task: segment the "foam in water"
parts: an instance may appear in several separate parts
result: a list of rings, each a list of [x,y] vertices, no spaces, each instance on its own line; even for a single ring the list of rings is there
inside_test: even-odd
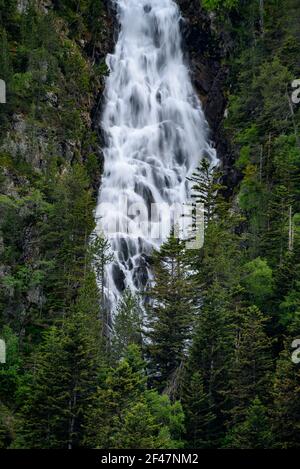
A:
[[[210,146],[207,139],[207,126],[200,102],[193,89],[188,69],[184,61],[181,44],[180,13],[176,4],[171,0],[116,0],[120,31],[114,54],[107,57],[110,74],[107,80],[102,125],[107,140],[104,150],[105,166],[96,214],[97,228],[107,234],[116,260],[106,268],[106,294],[112,307],[124,288],[128,287],[133,291],[142,289],[150,275],[147,259],[153,247],[158,247],[166,236],[154,237],[142,230],[133,215],[135,206],[149,215],[151,204],[158,204],[158,216],[163,217],[163,207],[175,204],[184,204],[189,198],[191,188],[187,181],[203,156],[215,160],[215,152]],[[116,224],[118,228],[114,234],[110,228]]]

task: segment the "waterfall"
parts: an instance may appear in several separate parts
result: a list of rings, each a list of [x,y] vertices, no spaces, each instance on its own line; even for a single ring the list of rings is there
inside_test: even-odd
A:
[[[106,82],[105,103],[101,123],[105,137],[104,158],[104,170],[96,213],[97,229],[105,234],[109,240],[116,259],[106,268],[106,295],[111,305],[115,303],[124,288],[129,288],[133,291],[140,290],[146,285],[150,272],[148,261],[152,249],[159,246],[167,236],[170,228],[166,215],[168,207],[181,206],[189,200],[191,189],[187,177],[191,176],[201,158],[216,159],[215,151],[210,145],[207,138],[207,124],[198,98],[193,88],[182,50],[180,26],[181,16],[176,3],[171,0],[116,0],[120,30],[114,54],[107,56],[107,64],[110,72]],[[145,230],[141,221],[151,219]],[[160,221],[164,230],[159,229]]]

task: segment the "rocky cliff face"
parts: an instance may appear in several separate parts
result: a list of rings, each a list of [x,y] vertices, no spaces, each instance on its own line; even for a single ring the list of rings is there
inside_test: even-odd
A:
[[[227,73],[226,67],[221,63],[226,53],[226,43],[221,36],[221,34],[216,32],[214,26],[214,17],[209,15],[201,6],[200,0],[177,0],[183,16],[182,29],[185,48],[191,67],[191,71],[194,84],[203,105],[205,114],[211,130],[211,137],[215,145],[225,173],[225,183],[230,188],[229,193],[235,185],[238,179],[238,175],[233,168],[233,156],[228,142],[225,137],[223,130],[223,124],[227,104],[225,96],[225,92]]]
[[[5,317],[25,317],[32,308],[42,310],[47,294],[43,292],[47,286],[47,280],[38,281],[32,286],[29,280],[20,284],[21,268],[29,270],[28,279],[32,277],[45,253],[41,254],[41,228],[49,218],[48,207],[53,205],[55,194],[49,193],[49,186],[55,191],[54,177],[59,181],[71,174],[74,166],[79,165],[87,175],[89,186],[85,190],[92,188],[95,202],[100,183],[103,158],[101,149],[103,142],[99,125],[106,72],[105,57],[113,49],[117,32],[115,12],[111,0],[103,0],[101,8],[93,15],[87,16],[76,11],[65,10],[65,3],[57,0],[40,0],[37,4],[37,13],[28,13],[28,1],[18,1],[18,22],[10,32],[8,21],[6,36],[0,38],[10,66],[8,70],[8,104],[0,109],[1,132],[0,137],[0,219],[6,222],[0,226],[0,279],[9,277],[1,298]],[[224,89],[226,70],[221,64],[223,51],[213,30],[212,19],[201,8],[199,0],[178,0],[183,15],[182,28],[185,47],[191,66],[191,71],[195,86],[201,99],[217,150],[225,171],[229,186],[233,186],[235,174],[232,170],[231,154],[221,128],[226,104]],[[32,23],[26,35],[22,36],[21,31]],[[15,239],[11,234],[10,229],[15,231]],[[14,229],[17,220],[19,225]],[[15,30],[19,31],[16,37]]]
[[[95,203],[99,186],[103,161],[101,149],[101,140],[97,134],[93,117],[99,106],[104,89],[106,69],[104,59],[113,46],[114,18],[109,1],[95,2],[95,16],[88,11],[78,12],[59,0],[38,0],[32,10],[27,0],[19,0],[11,18],[0,24],[0,44],[4,57],[0,57],[1,76],[7,83],[7,104],[0,107],[0,305],[5,321],[22,323],[20,330],[21,336],[31,310],[42,309],[47,297],[45,290],[48,280],[33,282],[29,279],[34,277],[46,253],[41,253],[42,228],[48,221],[49,213],[40,214],[40,200],[52,204],[54,195],[50,189],[54,178],[58,181],[66,177],[72,178],[73,167],[78,166],[88,179],[86,195],[92,190]],[[28,279],[19,281],[20,271],[29,272]]]
[[[225,54],[226,42],[214,29],[214,17],[209,15],[202,7],[200,0],[176,0],[182,12],[182,31],[185,51],[191,67],[191,73],[195,88],[202,102],[205,114],[211,130],[211,138],[215,145],[225,173],[226,185],[233,186],[237,183],[238,176],[233,169],[233,159],[230,148],[223,131],[223,122],[226,110],[225,85],[227,74],[226,66],[222,65],[222,60]],[[117,34],[117,25],[114,6],[112,0],[105,0],[105,26],[103,32],[103,41],[96,46],[96,59],[101,60],[113,49]],[[103,141],[99,125],[102,106],[103,90],[101,87],[92,113],[93,125],[98,133],[102,145]]]
[[[221,65],[222,51],[212,30],[212,25],[211,20],[207,14],[202,8],[198,0],[178,0],[184,19],[182,23],[182,27],[186,50],[187,50],[192,68],[192,73],[195,86],[203,103],[207,119],[213,132],[217,130],[224,115],[226,105],[226,101],[223,94],[224,80],[226,76],[226,71]]]
[[[99,26],[99,38],[94,42],[87,30],[75,38],[70,38],[69,24],[58,16],[53,23],[55,27],[55,38],[61,42],[61,53],[64,54],[64,44],[68,43],[67,55],[74,55],[82,67],[78,69],[78,82],[83,71],[91,82],[88,90],[83,89],[76,93],[76,97],[69,93],[68,80],[70,79],[61,67],[58,75],[49,87],[46,74],[51,65],[45,60],[36,66],[45,66],[46,73],[42,80],[41,89],[45,84],[45,91],[40,89],[40,99],[38,103],[34,102],[36,97],[28,95],[24,92],[21,100],[31,102],[37,108],[35,114],[40,116],[33,119],[31,113],[24,109],[23,103],[19,106],[12,105],[8,112],[8,125],[0,134],[0,151],[7,153],[13,158],[21,157],[31,166],[34,171],[41,172],[46,169],[50,150],[62,159],[62,163],[68,165],[79,159],[84,161],[89,152],[95,152],[98,156],[99,167],[102,167],[101,138],[85,146],[84,136],[98,129],[99,115],[105,82],[105,57],[112,50],[114,42],[115,21],[111,0],[104,0],[98,17],[94,20]],[[69,100],[73,100],[74,110],[78,111],[78,127],[85,129],[85,133],[78,131],[74,128],[71,133],[67,132],[61,121],[64,112],[68,113],[67,104]],[[37,4],[39,15],[46,18],[50,15],[53,20],[59,7],[59,2],[55,0],[40,0]],[[23,179],[18,180],[10,171],[6,170],[6,181],[2,191],[9,195],[17,191],[16,186],[25,184]],[[17,10],[20,15],[26,15],[29,7],[28,0],[20,0],[17,4]],[[96,175],[93,185],[96,193],[100,180],[100,170]],[[36,70],[29,69],[28,74],[35,74]],[[31,86],[24,81],[24,88]],[[8,96],[8,107],[12,97]],[[15,95],[15,90],[11,90],[11,94]],[[12,83],[8,83],[9,90]]]
[[[223,126],[227,102],[225,96],[225,85],[227,74],[227,69],[222,63],[222,59],[226,53],[226,44],[220,34],[214,30],[214,17],[209,15],[202,7],[200,0],[176,0],[182,13],[182,31],[185,51],[191,67],[191,73],[195,88],[202,102],[205,114],[211,130],[211,138],[215,145],[225,173],[226,184],[230,187],[234,187],[239,177],[233,169],[233,159],[230,147],[224,135]],[[109,18],[108,26],[105,30],[105,48],[101,43],[96,56],[101,58],[113,48],[117,33],[117,27],[114,8],[111,0],[105,0],[106,17]],[[99,124],[102,102],[102,90],[100,90],[97,102],[92,114],[94,126],[98,131],[101,139],[101,131]]]

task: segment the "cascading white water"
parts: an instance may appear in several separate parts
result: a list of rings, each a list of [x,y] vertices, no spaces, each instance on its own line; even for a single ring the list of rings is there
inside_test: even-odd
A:
[[[113,305],[123,289],[140,290],[145,284],[149,275],[147,259],[153,247],[160,245],[165,236],[152,236],[151,231],[143,230],[133,215],[142,212],[150,216],[150,204],[156,204],[156,216],[163,217],[166,205],[183,204],[189,199],[191,189],[187,180],[203,157],[216,159],[215,151],[207,142],[207,126],[200,102],[194,91],[181,47],[180,12],[175,2],[171,0],[116,0],[120,31],[114,54],[106,57],[110,73],[106,83],[105,106],[101,123],[107,143],[104,149],[105,165],[96,216],[99,230],[104,231],[115,254],[115,260],[106,269],[106,294]]]

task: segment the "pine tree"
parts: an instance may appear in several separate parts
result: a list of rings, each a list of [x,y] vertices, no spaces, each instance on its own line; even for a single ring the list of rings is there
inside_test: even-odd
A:
[[[188,371],[184,381],[184,389],[189,389],[191,381],[193,378],[193,372],[199,372],[202,382],[203,390],[201,393],[198,412],[203,412],[203,398],[207,403],[206,416],[204,413],[204,418],[209,420],[209,424],[206,429],[202,429],[204,433],[206,441],[210,441],[211,447],[218,447],[224,431],[224,412],[226,400],[225,393],[228,388],[229,368],[232,359],[233,349],[233,322],[230,316],[230,305],[231,299],[229,294],[216,282],[205,293],[203,297],[203,303],[197,319],[188,365]],[[185,412],[189,415],[196,412],[196,401],[191,410],[185,406]],[[189,422],[186,427],[189,428]]]
[[[193,321],[193,297],[194,293],[192,284],[189,279],[184,246],[183,242],[175,238],[173,233],[162,246],[159,252],[154,253],[153,264],[154,282],[146,293],[149,303],[147,310],[147,321],[146,334],[150,341],[148,348],[152,380],[162,389],[172,382],[176,389],[176,375],[179,371],[185,358],[189,339],[190,339]]]
[[[300,325],[300,264],[297,263],[297,257],[293,255],[291,259],[289,255],[289,257],[286,264],[277,272],[277,283],[278,287],[277,292],[277,296],[282,297],[278,293],[284,292],[285,294],[279,305],[280,320],[280,324],[286,328],[289,334],[297,335]],[[284,280],[288,280],[284,283],[279,281]]]
[[[300,448],[300,365],[292,362],[292,352],[291,345],[293,339],[287,340],[285,348],[278,359],[273,388],[274,405],[272,419],[272,429],[275,439],[275,447],[283,449],[296,448]]]
[[[145,364],[136,345],[131,345],[128,349],[126,354],[117,367],[109,372],[104,381],[95,394],[94,404],[90,406],[90,410],[87,416],[86,425],[86,446],[94,448],[144,448],[179,447],[179,437],[183,430],[183,415],[180,403],[171,404],[166,396],[161,397],[155,392],[148,392],[146,387]]]
[[[34,358],[30,375],[26,375],[24,384],[21,389],[23,396],[20,412],[21,424],[15,444],[16,448],[63,448],[74,448],[82,446],[83,433],[83,420],[92,396],[96,389],[99,374],[102,366],[99,327],[97,327],[97,317],[94,312],[97,302],[93,302],[91,298],[93,280],[89,280],[82,290],[77,304],[65,319],[60,327],[56,326],[49,329],[45,334],[45,338]]]
[[[255,398],[247,411],[245,420],[233,428],[225,438],[224,446],[225,448],[240,449],[267,449],[272,447],[272,439],[273,439],[270,427],[270,420],[267,412],[267,408],[262,404],[259,398]]]
[[[221,190],[226,188],[218,181],[220,181],[222,174],[217,167],[212,167],[210,162],[207,159],[203,158],[200,164],[191,178],[187,179],[193,183],[192,190],[192,196],[197,204],[204,204],[204,219],[206,227],[214,217],[227,207],[227,205],[221,195]]]
[[[114,333],[112,341],[111,353],[115,360],[119,360],[124,357],[124,354],[130,344],[142,345],[142,310],[137,298],[128,290],[124,292],[124,293],[118,304],[114,321]]]
[[[0,403],[0,450],[7,449],[9,448],[14,438],[15,434],[15,419],[13,414],[4,404]]]
[[[89,249],[89,254],[96,273],[97,282],[101,293],[101,310],[99,307],[99,316],[102,322],[102,334],[107,340],[109,342],[111,333],[112,321],[111,315],[107,305],[105,301],[105,269],[108,264],[113,261],[114,257],[113,253],[110,250],[110,242],[106,239],[102,233],[99,235],[93,232],[91,239]]]
[[[258,396],[264,404],[270,396],[269,388],[270,382],[270,373],[272,369],[271,346],[271,339],[268,338],[264,329],[266,320],[257,307],[252,306],[241,311],[238,315],[235,322],[235,348],[234,355],[230,364],[229,387],[227,394],[230,407],[229,413],[230,417],[229,425],[233,426],[244,420],[251,402]]]
[[[159,435],[160,427],[154,416],[152,414],[146,402],[139,402],[137,403],[133,403],[124,413],[123,421],[121,426],[112,437],[111,444],[113,448],[142,449],[161,448],[161,447],[158,435]]]
[[[88,447],[97,448],[111,448],[113,436],[121,425],[121,417],[127,408],[134,402],[138,402],[146,389],[146,380],[144,370],[145,365],[136,346],[131,346],[127,354],[115,369],[110,370],[104,378],[104,382],[100,383],[94,397],[95,404],[91,405],[86,420],[86,443]]]
[[[185,386],[182,391],[182,402],[186,420],[186,433],[185,437],[189,448],[199,449],[210,448],[214,446],[214,432],[215,428],[214,424],[216,417],[208,395],[205,391],[204,386],[203,379],[201,371],[194,371],[192,374],[188,373]]]
[[[93,215],[94,202],[89,185],[89,181],[85,169],[76,163],[72,168],[60,175],[50,175],[47,190],[48,199],[51,204],[47,213],[47,218],[41,227],[41,241],[44,260],[53,262],[53,267],[48,274],[45,290],[48,300],[45,306],[48,312],[65,310],[68,304],[73,301],[81,284],[89,264],[88,249],[89,237],[95,226]]]
[[[124,413],[120,429],[116,432],[112,438],[112,447],[116,448],[137,449],[173,449],[182,447],[183,444],[180,438],[184,428],[183,423],[184,416],[179,402],[171,404],[166,396],[161,396],[156,392],[152,391],[148,391],[140,402],[132,404]]]
[[[229,291],[236,289],[240,283],[241,271],[244,256],[243,239],[237,230],[242,220],[241,216],[233,211],[229,213],[227,209],[222,203],[214,202],[215,211],[214,216],[206,226],[205,231],[205,238],[203,247],[198,250],[189,250],[187,253],[189,263],[199,290],[203,294],[216,282]],[[236,262],[236,258],[240,258],[240,262]]]

